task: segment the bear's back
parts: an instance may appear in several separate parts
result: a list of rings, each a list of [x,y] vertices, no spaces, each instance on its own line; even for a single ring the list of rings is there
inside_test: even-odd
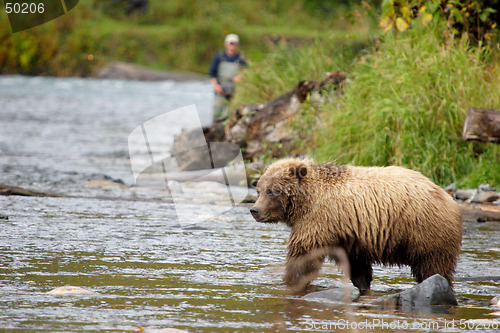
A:
[[[311,216],[304,217],[309,228],[328,231],[327,234],[357,239],[363,243],[371,243],[370,247],[380,255],[388,242],[399,242],[404,239],[414,246],[429,246],[429,239],[448,238],[461,239],[462,222],[459,208],[452,198],[445,191],[419,172],[397,166],[383,167],[367,167],[345,166],[341,175],[316,180],[309,184],[312,194],[317,187],[321,188],[319,195],[314,195],[309,203]]]

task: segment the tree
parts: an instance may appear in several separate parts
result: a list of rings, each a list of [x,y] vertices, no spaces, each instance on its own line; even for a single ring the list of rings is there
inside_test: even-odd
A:
[[[470,0],[430,0],[426,1],[414,0],[383,0],[381,7],[381,14],[380,25],[384,32],[395,31],[403,32],[418,22],[426,27],[433,22],[436,24],[443,24],[451,34],[458,35],[467,34],[471,40],[477,42],[483,40],[490,41],[495,35],[497,30],[499,17],[498,11],[494,8],[498,6],[499,0],[488,0],[484,1]]]

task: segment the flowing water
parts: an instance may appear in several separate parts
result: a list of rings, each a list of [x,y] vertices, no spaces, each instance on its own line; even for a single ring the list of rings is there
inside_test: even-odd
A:
[[[0,78],[0,183],[65,194],[69,197],[0,197],[0,331],[11,332],[59,331],[64,332],[138,332],[143,330],[153,332],[172,327],[194,332],[364,331],[499,331],[500,323],[488,301],[500,293],[500,223],[465,223],[463,247],[458,266],[455,287],[460,306],[424,312],[376,309],[369,303],[377,296],[393,293],[415,285],[408,268],[375,266],[372,294],[362,296],[350,305],[321,304],[302,299],[300,295],[290,295],[281,284],[288,231],[285,226],[259,224],[252,219],[245,205],[227,206],[213,214],[214,207],[220,207],[216,192],[219,185],[208,183],[193,184],[192,196],[203,197],[205,201],[190,200],[174,205],[165,186],[145,187],[135,184],[129,159],[128,136],[136,127],[158,115],[195,103],[202,125],[210,122],[211,89],[209,82],[133,82],[116,80],[70,79],[4,76]],[[333,264],[326,264],[320,277],[314,281],[311,290],[321,290],[338,284],[342,276]],[[53,295],[46,292],[65,285],[79,286],[95,293],[86,295]],[[191,121],[180,117],[171,124],[165,136],[164,146],[171,144],[172,134]],[[177,217],[179,210],[194,212],[189,221],[182,221]]]

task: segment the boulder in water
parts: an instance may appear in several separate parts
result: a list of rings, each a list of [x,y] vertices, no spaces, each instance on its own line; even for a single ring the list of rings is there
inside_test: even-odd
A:
[[[385,307],[394,307],[402,309],[404,311],[411,311],[415,310],[427,312],[428,310],[432,310],[433,306],[453,306],[458,305],[455,295],[447,280],[439,274],[435,274],[414,287],[405,290],[399,293],[380,297],[373,303]]]

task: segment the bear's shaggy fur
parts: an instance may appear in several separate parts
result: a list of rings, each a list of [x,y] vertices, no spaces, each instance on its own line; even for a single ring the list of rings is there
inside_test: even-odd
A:
[[[446,192],[418,172],[400,167],[369,167],[339,166],[332,163],[317,164],[311,160],[285,159],[272,164],[261,177],[257,185],[258,199],[250,211],[257,221],[271,223],[283,222],[291,227],[288,249],[287,269],[284,279],[291,286],[297,285],[304,276],[317,274],[325,258],[331,255],[321,249],[344,248],[351,268],[349,274],[354,285],[361,290],[369,290],[372,279],[372,263],[395,265],[409,265],[418,283],[437,273],[446,278],[451,286],[454,271],[460,250],[463,228],[461,214],[458,206]]]

